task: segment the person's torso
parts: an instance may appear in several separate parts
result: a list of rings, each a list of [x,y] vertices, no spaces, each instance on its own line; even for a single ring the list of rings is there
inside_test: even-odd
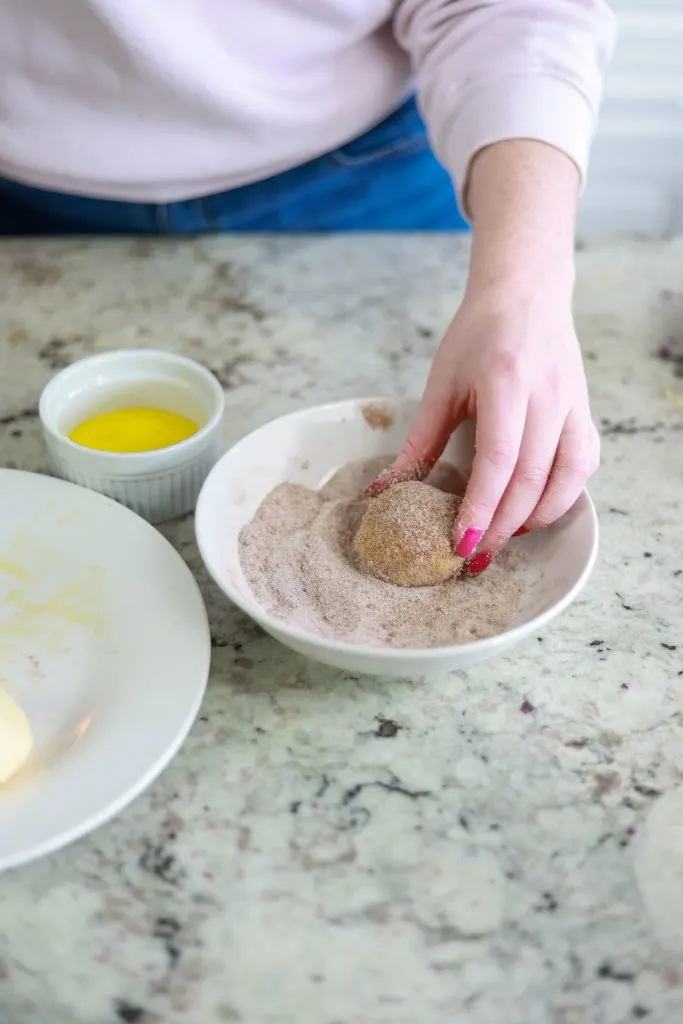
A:
[[[263,178],[325,152],[358,135],[394,109],[408,93],[410,76],[407,58],[394,42],[390,27],[395,0],[157,0],[0,0],[0,173],[46,188],[126,199],[164,201],[213,192]]]

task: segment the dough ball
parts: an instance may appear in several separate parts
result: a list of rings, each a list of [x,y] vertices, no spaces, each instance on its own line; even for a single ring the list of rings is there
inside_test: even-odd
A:
[[[4,783],[17,772],[27,759],[31,751],[33,744],[31,730],[26,714],[12,698],[4,690],[0,689],[0,785]]]
[[[371,501],[362,519],[354,541],[355,550],[363,567],[372,575],[386,582],[405,587],[431,586],[445,581],[459,573],[464,561],[453,553],[451,540],[453,521],[461,500],[454,495],[445,493],[427,484],[416,482],[397,483]]]

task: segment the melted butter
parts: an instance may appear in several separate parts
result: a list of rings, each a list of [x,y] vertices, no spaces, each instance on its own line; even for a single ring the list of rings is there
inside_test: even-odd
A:
[[[30,578],[28,571],[21,565],[12,561],[0,557],[0,575],[4,575],[9,576],[18,581],[23,582],[27,582]]]
[[[74,429],[69,436],[71,440],[82,446],[101,451],[120,453],[135,453],[161,449],[180,443],[199,431],[198,425],[187,417],[161,409],[136,407],[122,409],[102,414],[87,420]]]

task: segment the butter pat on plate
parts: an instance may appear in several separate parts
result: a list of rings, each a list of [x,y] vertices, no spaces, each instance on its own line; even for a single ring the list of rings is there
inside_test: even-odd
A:
[[[4,689],[0,689],[0,785],[6,783],[23,765],[30,755],[33,745],[33,741],[31,729],[27,716],[23,710]]]

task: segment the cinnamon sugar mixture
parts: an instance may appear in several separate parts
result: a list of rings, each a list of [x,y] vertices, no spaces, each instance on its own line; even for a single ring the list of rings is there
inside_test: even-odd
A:
[[[352,463],[338,471],[319,492],[286,482],[271,491],[240,536],[240,561],[246,578],[257,601],[272,615],[317,635],[351,643],[402,648],[422,648],[464,642],[490,636],[508,629],[515,617],[523,588],[519,571],[527,559],[522,551],[506,551],[481,577],[454,579],[431,587],[407,588],[383,582],[361,571],[352,541],[369,500],[362,496],[367,485],[392,461],[386,457]],[[462,494],[463,482],[453,467],[440,463],[429,478],[431,484],[451,493]]]

